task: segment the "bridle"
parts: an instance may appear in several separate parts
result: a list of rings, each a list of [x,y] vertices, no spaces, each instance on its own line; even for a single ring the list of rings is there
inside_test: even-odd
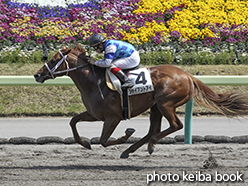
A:
[[[76,69],[82,68],[90,64],[91,63],[88,63],[72,68],[69,67],[69,64],[67,60],[66,61],[67,55],[63,55],[63,54],[60,50],[59,52],[62,57],[62,58],[51,70],[47,63],[45,63],[45,65],[49,72],[52,78],[55,79],[54,75],[64,73],[66,72],[66,76],[68,76],[68,73],[71,71],[78,70]],[[65,62],[67,70],[66,68],[66,70],[56,71],[63,62]]]
[[[59,52],[62,57],[62,58],[51,70],[47,63],[45,63],[45,65],[51,75],[52,78],[55,79],[54,75],[64,73],[66,72],[66,76],[68,76],[68,73],[71,71],[78,70],[76,69],[82,68],[90,64],[89,62],[88,64],[88,62],[82,65],[72,68],[69,67],[69,64],[67,60],[66,61],[67,55],[63,55],[63,54],[60,50]],[[67,68],[66,70],[56,71],[63,62],[65,62]],[[97,85],[102,99],[104,99],[104,97],[99,84],[101,83],[98,80]],[[94,76],[96,76],[96,75],[93,65],[91,65],[91,66]]]

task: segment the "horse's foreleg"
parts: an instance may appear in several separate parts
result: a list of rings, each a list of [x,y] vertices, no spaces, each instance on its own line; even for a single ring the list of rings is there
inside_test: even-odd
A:
[[[133,153],[134,152],[140,147],[146,143],[150,138],[153,135],[160,132],[161,128],[161,125],[162,115],[159,110],[158,111],[157,105],[153,105],[155,106],[151,107],[150,120],[150,128],[148,134],[145,136],[140,140],[132,145],[126,150],[121,154],[120,158],[127,158],[129,157],[129,153]]]
[[[81,137],[79,135],[77,130],[76,125],[79,121],[97,121],[97,119],[92,116],[86,111],[87,112],[84,112],[80,114],[75,116],[71,119],[70,124],[74,138],[76,143],[78,143],[85,147],[85,148],[90,149],[91,149],[91,147],[90,142],[86,140],[82,141]]]
[[[123,136],[115,140],[108,140],[110,136],[111,136],[118,124],[119,124],[120,120],[116,120],[112,119],[110,120],[106,120],[104,123],[102,132],[100,140],[101,145],[105,147],[112,145],[120,144],[125,143],[130,136],[135,132],[135,130],[131,128],[128,128],[125,132],[125,136]]]

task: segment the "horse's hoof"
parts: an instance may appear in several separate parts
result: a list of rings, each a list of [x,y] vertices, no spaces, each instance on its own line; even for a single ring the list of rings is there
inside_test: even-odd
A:
[[[90,142],[86,141],[84,141],[84,147],[90,150],[91,150],[91,146]]]
[[[125,132],[126,134],[131,136],[135,131],[135,129],[131,128],[127,128]]]
[[[153,153],[155,148],[154,145],[149,144],[148,147],[148,151],[150,155]]]
[[[122,153],[120,157],[121,159],[125,159],[129,157],[129,154],[123,153]]]
[[[154,148],[152,147],[153,148],[149,148],[148,151],[150,155],[154,152]]]

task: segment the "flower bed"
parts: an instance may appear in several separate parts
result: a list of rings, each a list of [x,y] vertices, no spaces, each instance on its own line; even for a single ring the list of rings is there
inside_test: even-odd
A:
[[[163,50],[167,46],[177,52],[186,51],[192,48],[196,51],[205,47],[211,48],[216,51],[223,49],[229,50],[233,48],[246,53],[248,46],[247,34],[248,30],[248,1],[216,0],[197,1],[167,0],[92,0],[82,4],[71,4],[66,7],[39,6],[35,4],[14,3],[9,0],[0,0],[0,50],[7,47],[17,44],[21,47],[31,50],[37,45],[45,44],[54,46],[59,43],[71,43],[80,42],[86,45],[89,37],[94,33],[99,33],[108,38],[125,40],[133,44],[137,47],[147,48],[145,46],[161,46]]]

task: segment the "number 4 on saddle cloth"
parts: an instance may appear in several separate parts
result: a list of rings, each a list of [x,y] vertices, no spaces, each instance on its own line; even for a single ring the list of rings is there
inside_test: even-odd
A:
[[[125,72],[134,85],[132,88],[126,90],[122,90],[121,87],[121,83],[117,77],[108,69],[106,71],[106,81],[107,85],[111,90],[116,91],[119,93],[122,99],[123,117],[123,119],[130,119],[131,116],[129,104],[129,96],[145,93],[153,91],[154,89],[151,79],[150,75],[150,71],[146,68],[141,68],[137,69],[128,71]]]

